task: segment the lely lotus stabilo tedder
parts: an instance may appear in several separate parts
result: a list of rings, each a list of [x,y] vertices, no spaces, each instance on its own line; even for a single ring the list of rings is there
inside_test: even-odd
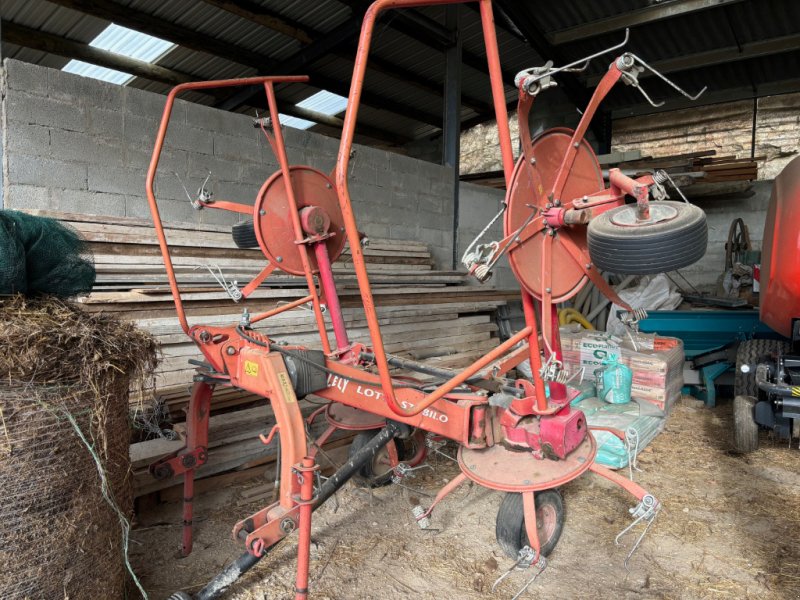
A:
[[[237,522],[232,533],[245,552],[193,598],[200,600],[216,598],[282,540],[297,530],[296,599],[308,597],[311,514],[356,473],[369,470],[379,456],[388,458],[396,481],[425,458],[426,441],[445,439],[457,442],[460,473],[439,492],[430,506],[413,513],[423,523],[442,499],[466,480],[506,493],[497,515],[497,541],[518,563],[540,572],[562,533],[564,509],[559,487],[590,471],[615,483],[634,495],[633,524],[646,530],[657,514],[661,504],[646,489],[595,463],[596,445],[583,413],[569,405],[576,394],[562,363],[555,305],[568,300],[590,281],[634,319],[642,316],[620,299],[599,272],[656,273],[689,265],[705,253],[707,233],[704,213],[686,202],[669,202],[664,185],[669,178],[658,172],[634,179],[611,168],[608,188],[594,152],[584,135],[600,103],[619,81],[640,89],[638,75],[648,69],[688,97],[634,54],[623,52],[612,60],[575,129],[556,128],[531,139],[528,116],[535,97],[556,84],[557,73],[584,68],[592,60],[621,48],[623,44],[559,68],[549,64],[520,72],[514,83],[519,91],[520,157],[514,162],[491,0],[478,0],[507,192],[497,219],[503,219],[505,238],[483,244],[481,235],[464,254],[464,266],[484,282],[499,258],[506,255],[520,287],[526,326],[470,366],[453,372],[386,353],[348,188],[348,171],[360,100],[376,18],[385,10],[456,3],[461,0],[376,0],[364,15],[336,166],[331,177],[309,166],[290,165],[286,152],[275,94],[276,84],[308,81],[305,76],[278,76],[181,84],[169,92],[147,178],[147,193],[180,325],[202,352],[207,364],[198,369],[189,405],[185,448],[151,466],[154,477],[184,476],[183,554],[192,549],[193,487],[195,470],[207,461],[208,425],[212,396],[216,387],[235,387],[263,396],[272,406],[277,424],[262,440],[268,444],[277,433],[280,446],[280,488],[278,501]],[[264,86],[270,116],[257,120],[276,157],[280,168],[264,182],[252,206],[212,198],[200,191],[195,208],[227,210],[252,216],[252,224],[237,227],[237,243],[260,247],[267,260],[265,268],[243,288],[228,285],[230,296],[240,302],[265,283],[273,270],[306,278],[309,295],[261,314],[244,313],[240,323],[224,327],[188,323],[153,187],[174,101],[181,92],[250,85]],[[311,445],[297,399],[311,393],[330,402],[308,419],[327,419],[326,439],[337,429],[360,431],[348,462],[325,481],[315,477],[315,446]],[[348,336],[331,267],[345,248],[348,243],[370,335],[369,343],[354,342]],[[268,318],[310,303],[320,332],[320,350],[276,343],[269,337]],[[434,384],[392,376],[393,366],[439,378]],[[520,377],[514,368],[530,360],[532,378]],[[325,312],[333,328],[333,341],[328,338]],[[178,591],[173,598],[190,597]]]

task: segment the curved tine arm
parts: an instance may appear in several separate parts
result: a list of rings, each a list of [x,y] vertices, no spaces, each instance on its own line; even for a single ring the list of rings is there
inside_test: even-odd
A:
[[[625,36],[622,42],[618,44],[600,51],[591,55],[579,59],[536,76],[530,79],[528,83],[534,83],[539,80],[553,75],[560,72],[580,72],[587,68],[589,63],[596,58],[615,51],[625,46],[629,40],[629,28],[625,28]]]
[[[666,83],[685,97],[693,101],[698,99],[707,89],[705,85],[697,94],[693,95],[690,94],[664,75],[651,66],[637,55],[631,53],[631,56],[645,68]],[[654,103],[648,98],[652,105]],[[643,90],[639,89],[644,93]]]
[[[663,106],[667,102],[664,100],[657,102],[653,100],[640,84],[638,82],[633,85],[643,96],[650,105],[656,108]]]
[[[300,83],[309,81],[307,76],[264,76],[238,79],[187,82],[174,87],[168,94],[157,134],[156,140],[146,178],[146,193],[160,248],[181,327],[185,333],[189,334],[189,328],[182,302],[163,225],[161,220],[154,189],[154,182],[168,127],[175,99],[180,93],[190,90],[198,90],[227,87],[235,87],[253,85],[261,85],[267,82],[280,83]]]

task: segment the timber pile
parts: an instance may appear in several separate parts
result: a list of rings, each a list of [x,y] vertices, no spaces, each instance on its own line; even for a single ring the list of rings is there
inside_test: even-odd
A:
[[[733,156],[716,156],[716,150],[704,150],[695,152],[675,155],[654,157],[645,157],[632,161],[618,163],[619,168],[629,174],[635,176],[659,170],[665,170],[678,184],[687,186],[702,183],[723,183],[755,180],[758,176],[758,162],[766,157],[740,158]]]
[[[767,157],[739,158],[732,156],[716,156],[716,150],[704,150],[696,152],[664,156],[643,156],[636,151],[618,152],[598,157],[602,168],[618,167],[627,175],[634,177],[651,173],[656,170],[665,170],[686,195],[691,197],[706,196],[739,191],[749,187],[750,183],[758,178],[758,161],[763,161]],[[460,180],[505,190],[505,182],[502,171],[466,174],[461,176]],[[667,183],[667,192],[673,200],[680,199]]]
[[[493,311],[520,293],[466,285],[463,272],[433,270],[434,262],[426,245],[416,241],[372,240],[364,251],[387,352],[441,367],[459,367],[470,363],[497,345]],[[162,360],[156,373],[155,403],[152,412],[138,418],[150,426],[168,424],[181,436],[185,435],[185,415],[194,368],[188,361],[204,358],[179,326],[152,223],[146,220],[36,211],[29,212],[57,218],[82,234],[89,243],[97,269],[97,281],[92,294],[79,300],[87,311],[109,313],[132,321],[156,337],[162,347]],[[237,325],[244,307],[253,315],[307,295],[305,279],[276,271],[245,301],[233,303],[208,269],[243,286],[267,264],[261,251],[235,248],[228,227],[171,223],[166,232],[190,324]],[[217,476],[233,469],[248,471],[275,460],[276,445],[264,446],[257,437],[275,424],[271,411],[262,398],[236,389],[218,388],[213,397],[208,463],[199,470],[199,477]],[[258,323],[255,328],[274,339],[319,349],[320,340],[313,312],[301,307]],[[345,322],[352,340],[369,343],[369,334],[347,248],[334,266]],[[147,472],[148,463],[181,447],[180,437],[176,441],[157,439],[134,444],[131,449],[137,496],[156,491],[175,483],[154,481]],[[342,432],[331,440],[332,447],[350,438]],[[316,408],[312,399],[303,400],[305,414]],[[332,327],[328,321],[329,339],[333,340]]]

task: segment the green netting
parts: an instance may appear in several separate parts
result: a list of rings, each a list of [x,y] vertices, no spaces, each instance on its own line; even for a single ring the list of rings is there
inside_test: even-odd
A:
[[[30,296],[44,294],[67,298],[91,292],[95,279],[95,270],[91,254],[86,243],[77,232],[53,219],[29,215],[12,210],[0,210],[0,294],[15,294],[20,293]]]

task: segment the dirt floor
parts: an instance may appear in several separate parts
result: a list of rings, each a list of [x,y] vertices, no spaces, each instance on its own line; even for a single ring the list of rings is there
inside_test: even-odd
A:
[[[545,570],[520,598],[790,599],[800,596],[800,450],[763,436],[760,450],[746,457],[730,453],[731,402],[710,410],[692,398],[684,398],[673,410],[665,430],[641,455],[635,478],[662,501],[663,509],[626,569],[623,563],[635,536],[616,546],[613,539],[628,523],[632,498],[591,473],[562,488],[567,515],[563,535]],[[421,531],[413,521],[411,506],[428,503],[439,487],[459,472],[456,464],[437,456],[431,462],[434,468],[407,482],[414,490],[392,486],[371,491],[349,484],[331,501],[315,513],[311,563],[311,597],[317,600],[346,599],[455,598],[459,599],[512,598],[533,574],[529,571],[515,571],[492,592],[492,583],[514,563],[499,550],[494,538],[495,518],[501,495],[468,483],[444,501],[433,515],[432,530]],[[195,552],[187,559],[174,557],[180,534],[180,505],[166,503],[140,516],[131,544],[132,561],[152,599],[161,600],[177,590],[195,592],[242,550],[230,538],[230,528],[237,519],[260,508],[262,502],[242,499],[247,490],[264,484],[263,479],[202,495],[197,503]],[[226,597],[239,600],[290,599],[294,576],[294,542],[288,542],[256,566]]]

